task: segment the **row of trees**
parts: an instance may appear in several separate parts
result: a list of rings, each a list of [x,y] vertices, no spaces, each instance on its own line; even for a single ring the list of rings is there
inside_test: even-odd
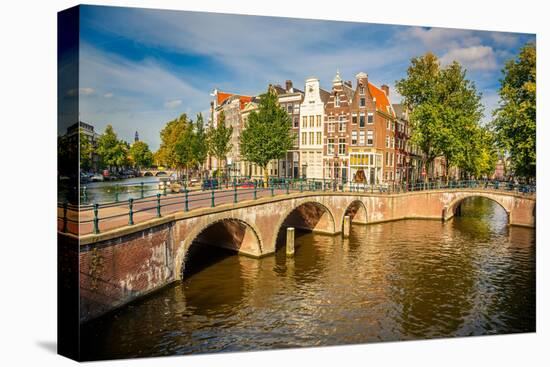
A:
[[[510,157],[515,175],[529,179],[534,178],[536,171],[536,150],[535,146],[536,134],[536,50],[534,44],[527,44],[521,50],[517,59],[509,60],[502,72],[504,77],[501,81],[499,106],[493,113],[493,121],[486,125],[482,125],[483,109],[481,102],[481,94],[476,91],[475,84],[466,78],[466,72],[457,61],[443,68],[436,56],[431,53],[412,59],[406,77],[396,82],[397,91],[403,96],[405,105],[411,110],[412,140],[422,151],[424,163],[429,168],[437,156],[444,156],[446,163],[446,178],[451,167],[458,167],[464,177],[490,176],[494,172],[497,159],[506,155]]]
[[[225,115],[221,113],[216,127],[211,127],[206,131],[202,114],[198,114],[196,121],[189,119],[185,113],[166,124],[160,134],[161,140],[161,144],[159,149],[155,154],[155,161],[159,164],[163,165],[176,169],[179,173],[189,177],[190,170],[200,170],[204,164],[208,154],[216,158],[219,162],[223,161],[232,147],[230,140],[232,133],[232,128],[225,125]]]
[[[150,167],[153,162],[153,155],[146,143],[141,141],[136,141],[131,145],[125,141],[118,138],[116,133],[111,125],[107,125],[105,131],[98,139],[94,147],[82,131],[80,131],[80,168],[86,171],[91,169],[93,165],[92,159],[95,154],[98,158],[98,168],[104,168],[116,171],[124,167],[134,167],[140,169],[144,167]]]
[[[445,178],[449,179],[449,168],[458,167],[464,176],[471,177],[489,176],[493,173],[497,157],[497,153],[492,133],[487,127],[482,126],[483,107],[481,103],[481,96],[476,90],[474,83],[466,78],[466,72],[459,63],[455,62],[445,67],[441,66],[437,57],[431,53],[412,59],[406,77],[396,82],[397,91],[404,97],[404,103],[411,112],[410,119],[412,134],[411,140],[423,151],[423,162],[425,166],[431,167],[436,157],[444,156],[446,164]]]

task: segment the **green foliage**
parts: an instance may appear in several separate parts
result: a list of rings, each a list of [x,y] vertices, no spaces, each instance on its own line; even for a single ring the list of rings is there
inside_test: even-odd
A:
[[[407,72],[407,77],[396,82],[397,91],[404,97],[404,104],[412,111],[410,115],[412,131],[412,142],[419,146],[424,155],[425,162],[430,163],[438,156],[445,156],[448,170],[451,166],[457,166],[463,170],[479,157],[473,157],[474,152],[481,154],[480,150],[471,151],[472,138],[480,136],[480,121],[482,114],[481,96],[477,91],[474,83],[466,79],[465,71],[458,62],[454,62],[445,68],[441,67],[436,56],[430,53],[421,57],[413,58]]]
[[[129,152],[130,159],[134,165],[140,169],[143,167],[151,167],[153,160],[153,155],[148,146],[145,142],[141,141],[137,141],[130,147]]]
[[[245,159],[258,165],[264,170],[264,182],[267,183],[268,179],[267,164],[272,160],[282,158],[287,151],[292,149],[294,138],[291,128],[291,121],[289,115],[283,108],[279,106],[277,96],[272,91],[268,90],[267,93],[261,95],[258,110],[250,113],[247,124],[240,137],[241,153]]]
[[[188,170],[189,168],[196,167],[203,164],[206,159],[208,149],[205,134],[202,114],[198,114],[196,123],[187,118],[186,114],[182,114],[180,117],[167,123],[161,133],[161,146],[154,156],[154,160],[159,164],[168,166],[179,170],[183,169]]]
[[[92,145],[81,129],[79,129],[80,159],[80,169],[87,171],[91,168],[93,147]]]
[[[206,134],[204,127],[204,123],[202,114],[198,113],[194,133],[191,146],[192,146],[192,151],[193,157],[197,165],[203,165],[206,160],[208,152],[208,148]]]
[[[156,157],[157,163],[173,168],[177,168],[180,164],[180,160],[177,155],[175,148],[182,135],[188,126],[189,122],[186,114],[182,114],[177,118],[167,123],[166,125],[160,133],[161,141],[160,149],[156,153]]]
[[[521,50],[517,58],[509,60],[502,71],[504,76],[499,90],[500,104],[493,115],[494,119],[492,123],[499,146],[510,153],[513,169],[518,176],[529,178],[534,178],[536,174],[536,48],[534,44],[528,43]]]
[[[226,159],[227,153],[231,150],[232,146],[231,142],[230,142],[233,130],[232,126],[227,127],[225,123],[225,116],[223,110],[218,117],[218,122],[216,127],[211,126],[208,131],[206,135],[208,148],[208,152],[217,159],[219,164]]]
[[[129,146],[126,142],[119,140],[111,125],[107,125],[104,133],[99,137],[98,141],[97,152],[100,158],[103,167],[121,167],[129,164],[128,156]]]

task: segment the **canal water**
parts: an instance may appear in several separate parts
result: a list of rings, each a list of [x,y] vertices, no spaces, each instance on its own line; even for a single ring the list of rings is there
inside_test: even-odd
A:
[[[461,216],[445,223],[425,220],[407,220],[371,225],[353,225],[350,239],[308,234],[296,238],[297,249],[294,259],[287,259],[282,248],[276,255],[258,260],[239,256],[223,256],[198,268],[183,281],[153,294],[114,313],[84,325],[82,330],[84,359],[137,357],[330,345],[525,332],[535,332],[535,230],[508,226],[506,214],[499,205],[487,199],[477,198],[464,201]]]

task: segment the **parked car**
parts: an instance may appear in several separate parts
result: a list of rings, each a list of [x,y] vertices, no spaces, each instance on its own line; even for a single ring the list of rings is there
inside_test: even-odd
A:
[[[245,181],[237,183],[237,187],[244,188],[254,188],[255,186],[254,182],[250,181]]]
[[[201,186],[202,190],[216,189],[219,187],[219,183],[217,179],[208,179],[203,181]]]

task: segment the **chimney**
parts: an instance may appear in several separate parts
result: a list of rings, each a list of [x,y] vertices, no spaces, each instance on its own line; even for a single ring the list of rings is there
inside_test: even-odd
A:
[[[385,93],[388,98],[390,94],[389,90],[389,86],[384,84],[384,85],[381,86],[381,88]]]
[[[286,86],[286,90],[287,92],[291,92],[293,87],[293,84],[291,80],[286,80],[285,85]]]
[[[351,89],[352,87],[352,81],[349,80],[344,83],[349,86]]]

